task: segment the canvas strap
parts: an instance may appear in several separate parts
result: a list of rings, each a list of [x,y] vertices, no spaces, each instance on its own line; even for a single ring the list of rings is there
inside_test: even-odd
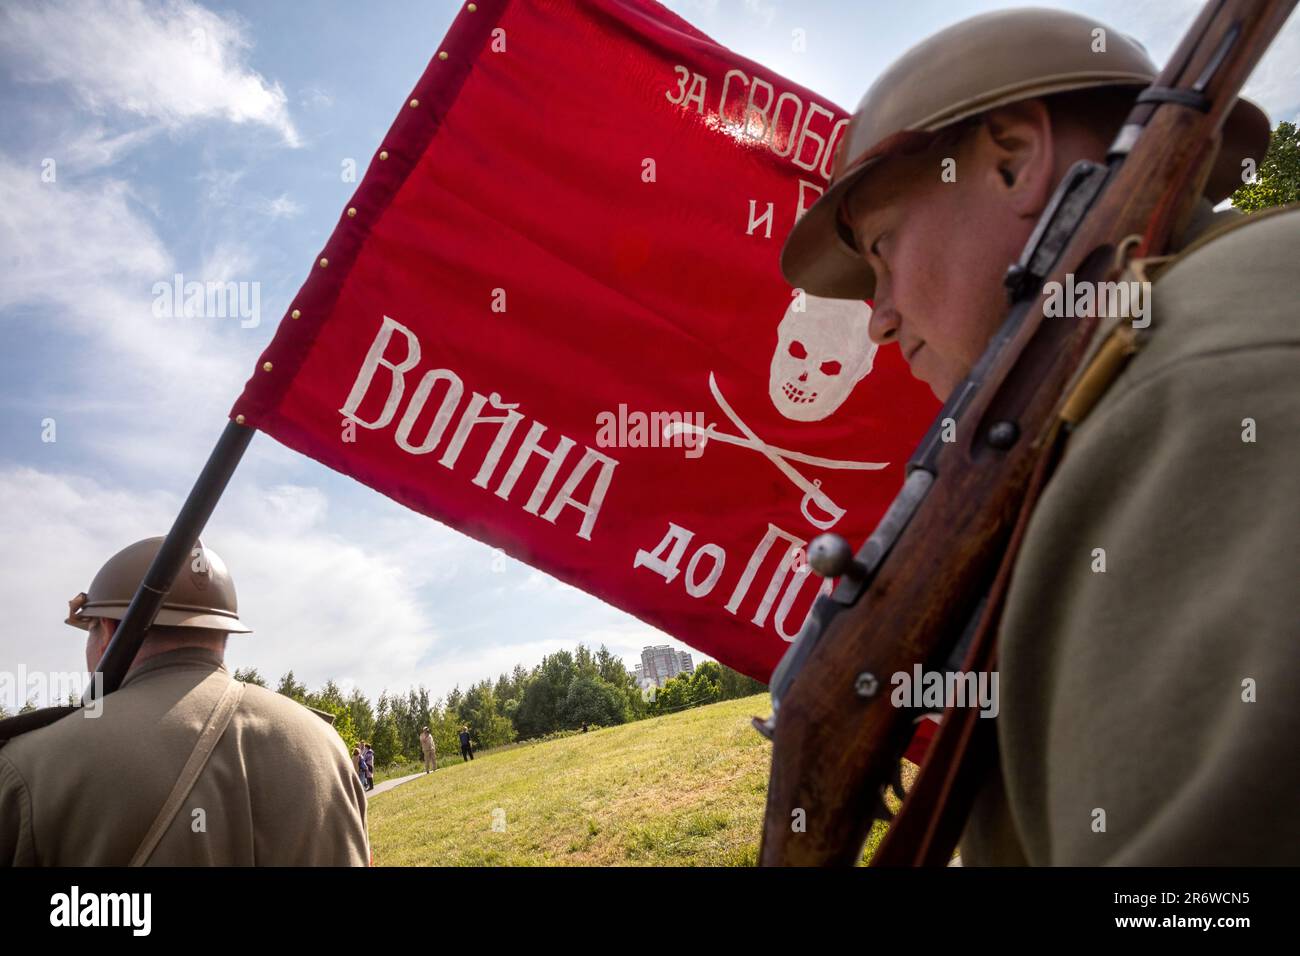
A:
[[[244,689],[244,683],[231,680],[223,691],[200,734],[192,751],[169,795],[128,865],[134,867],[145,865],[187,798],[236,711]]]

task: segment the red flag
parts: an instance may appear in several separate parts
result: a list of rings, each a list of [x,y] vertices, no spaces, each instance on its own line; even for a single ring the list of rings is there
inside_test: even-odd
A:
[[[820,582],[802,563],[800,545],[828,528],[856,542],[865,537],[903,480],[903,465],[938,406],[891,349],[877,353],[868,340],[866,304],[814,299],[788,287],[777,269],[780,245],[797,215],[821,193],[846,122],[842,111],[808,91],[721,47],[660,6],[643,0],[560,2],[484,0],[463,10],[389,131],[232,413],[296,450],[627,611],[740,671],[765,680],[801,623]]]

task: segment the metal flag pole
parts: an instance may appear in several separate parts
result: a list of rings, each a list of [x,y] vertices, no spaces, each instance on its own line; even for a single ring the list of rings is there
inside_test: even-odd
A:
[[[100,661],[97,670],[102,676],[102,687],[92,680],[86,699],[110,694],[119,687],[157,614],[164,598],[187,560],[255,432],[251,427],[230,420],[226,426],[136,592]]]

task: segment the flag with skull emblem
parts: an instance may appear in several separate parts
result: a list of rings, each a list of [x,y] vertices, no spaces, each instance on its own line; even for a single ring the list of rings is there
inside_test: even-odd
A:
[[[398,500],[613,604],[746,674],[765,680],[797,630],[821,582],[803,564],[802,547],[814,535],[831,529],[854,541],[865,537],[902,482],[904,463],[938,405],[907,373],[894,348],[879,350],[869,341],[867,303],[812,298],[782,281],[777,260],[784,234],[825,185],[847,118],[825,100],[716,44],[650,0],[484,0],[463,10],[382,143],[231,413],[284,443]]]

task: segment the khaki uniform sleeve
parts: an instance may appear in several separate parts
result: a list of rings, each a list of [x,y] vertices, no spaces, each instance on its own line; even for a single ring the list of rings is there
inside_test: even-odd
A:
[[[0,866],[29,866],[37,864],[32,836],[32,810],[30,796],[21,775],[0,752]]]
[[[1062,865],[1268,864],[1300,862],[1300,828],[1297,823],[1300,660],[1296,606],[1300,517],[1296,457],[1300,444],[1300,390],[1296,387],[1299,351],[1290,343],[1265,343],[1182,357],[1145,373],[1085,422],[1036,512],[1014,577],[1002,634],[1002,718],[998,723],[1007,801],[1029,863]],[[1243,441],[1243,418],[1254,421],[1255,441]]]

